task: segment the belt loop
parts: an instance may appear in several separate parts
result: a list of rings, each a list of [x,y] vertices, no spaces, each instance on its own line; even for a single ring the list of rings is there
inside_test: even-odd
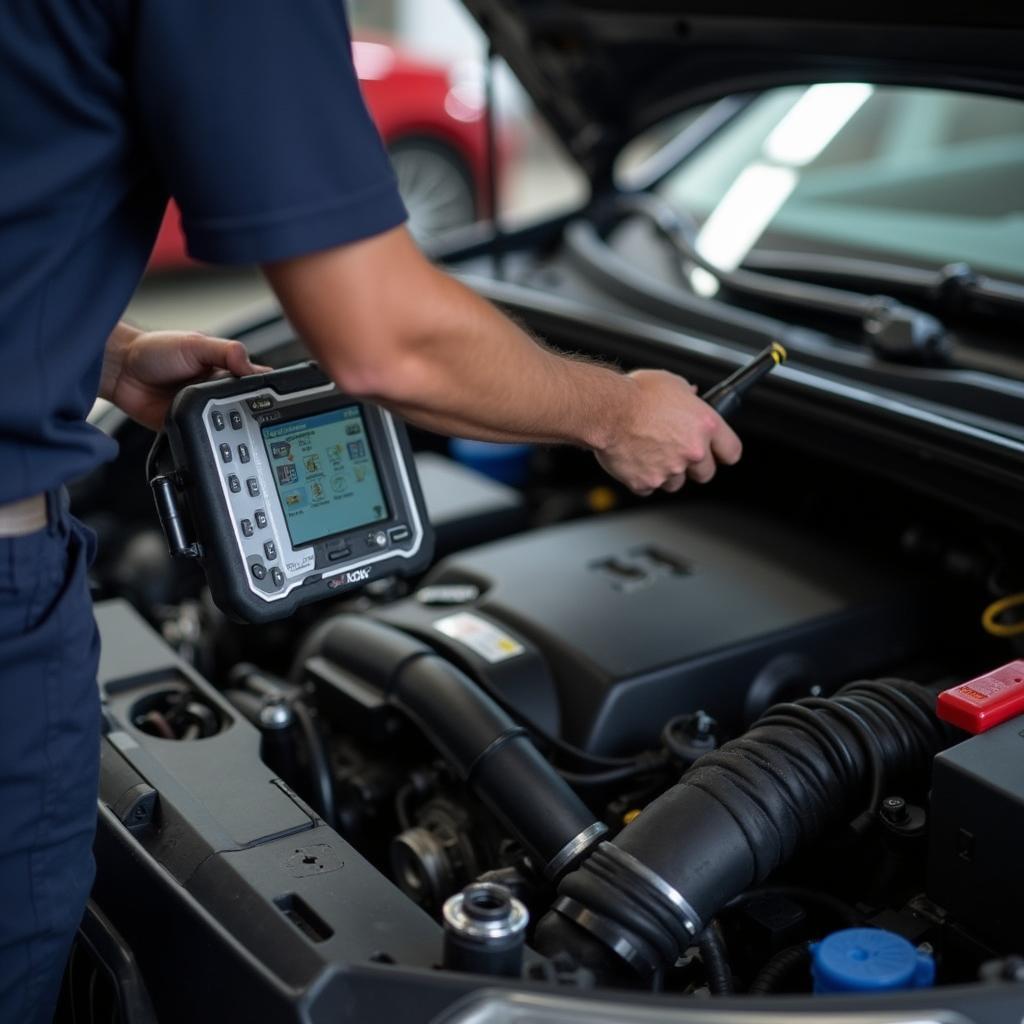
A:
[[[46,492],[48,530],[51,535],[62,538],[66,537],[69,531],[69,519],[70,497],[66,487],[62,486]]]
[[[57,492],[54,490],[50,490],[45,493],[47,520],[47,532],[52,536],[57,536]]]

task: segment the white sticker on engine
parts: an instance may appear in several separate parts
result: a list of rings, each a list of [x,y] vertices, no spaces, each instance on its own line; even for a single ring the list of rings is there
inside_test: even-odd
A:
[[[524,652],[524,648],[519,642],[492,623],[476,615],[465,612],[460,612],[435,621],[433,627],[443,634],[463,644],[490,663],[496,663],[516,656]]]

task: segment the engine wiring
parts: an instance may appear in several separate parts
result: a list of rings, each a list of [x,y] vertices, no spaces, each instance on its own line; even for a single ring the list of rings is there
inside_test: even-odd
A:
[[[724,938],[718,921],[712,920],[698,938],[697,945],[706,974],[710,993],[715,996],[732,995],[735,991],[735,985]]]
[[[579,773],[557,768],[558,774],[566,781],[575,786],[594,786],[605,785],[626,780],[664,768],[668,761],[655,752],[647,763],[639,762],[599,772]]]
[[[1001,597],[988,605],[984,610],[981,617],[981,624],[986,633],[996,638],[1007,639],[1024,636],[1024,591]],[[1008,612],[1019,611],[1016,621],[1007,622],[1001,620]]]
[[[786,982],[791,980],[799,973],[807,975],[811,960],[810,946],[806,941],[788,947],[773,955],[761,968],[750,984],[746,994],[753,996],[771,994],[779,991]]]
[[[325,820],[333,826],[336,821],[336,808],[333,777],[324,742],[311,713],[302,700],[294,700],[291,706],[305,741],[315,800],[316,808]]]
[[[594,754],[549,733],[535,724],[499,692],[484,682],[482,687],[497,704],[530,733],[539,748],[557,752],[580,766],[586,766],[594,771],[578,772],[555,766],[558,773],[572,785],[601,785],[627,779],[663,768],[667,762],[666,752],[662,749],[652,749],[625,756],[611,756]]]

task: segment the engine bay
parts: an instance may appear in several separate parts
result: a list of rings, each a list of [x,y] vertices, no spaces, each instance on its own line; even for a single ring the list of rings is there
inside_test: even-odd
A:
[[[582,997],[663,994],[679,1012],[687,999],[789,997],[792,1014],[820,1009],[811,992],[883,999],[911,990],[939,992],[1015,978],[1023,897],[1014,868],[1024,837],[1020,717],[971,737],[934,716],[937,693],[1024,657],[1021,641],[981,629],[980,612],[1019,578],[1014,534],[876,477],[870,468],[805,456],[752,434],[743,464],[705,492],[640,502],[610,486],[580,452],[533,451],[523,485],[501,485],[445,455],[437,439],[413,433],[427,509],[437,528],[439,559],[420,579],[376,581],[365,589],[257,628],[230,622],[215,609],[195,568],[168,562],[155,524],[128,484],[120,521],[91,517],[109,553],[95,568],[104,651],[100,682],[108,728],[103,757],[97,897],[177,1020],[249,1012],[268,1020],[327,1019],[332,1007],[362,1005],[366,1019],[430,1018],[457,998],[500,982]],[[163,962],[167,943],[213,988],[200,1002]],[[137,444],[127,426],[117,473],[134,474]],[[389,996],[370,995],[370,980],[394,984]],[[851,955],[869,961],[874,974],[848,969]],[[853,954],[841,944],[864,928]]]

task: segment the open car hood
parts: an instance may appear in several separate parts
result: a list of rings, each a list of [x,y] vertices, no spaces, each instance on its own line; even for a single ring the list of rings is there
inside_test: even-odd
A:
[[[619,149],[639,132],[685,107],[729,94],[785,84],[866,79],[877,84],[930,85],[1024,97],[1024,6],[994,3],[969,5],[933,1],[918,21],[896,5],[866,2],[833,6],[788,0],[696,3],[681,0],[463,0],[488,35],[496,52],[505,58],[548,121],[596,185],[606,178]]]

